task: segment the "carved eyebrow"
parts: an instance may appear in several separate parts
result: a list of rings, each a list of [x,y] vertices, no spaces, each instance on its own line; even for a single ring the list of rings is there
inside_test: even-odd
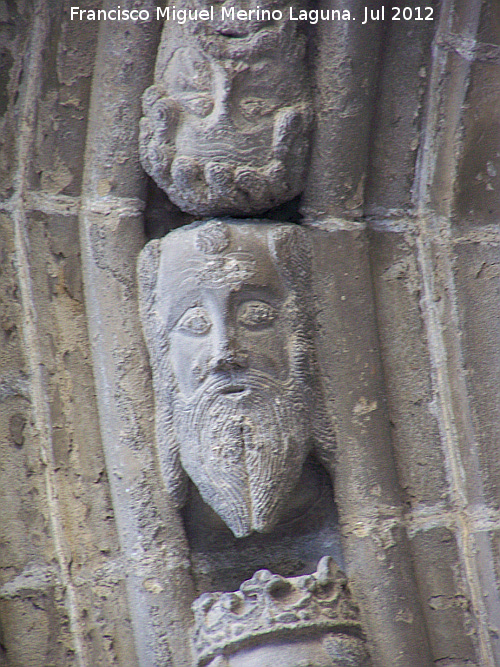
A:
[[[176,270],[172,267],[167,265],[166,269],[166,273],[171,274],[177,275],[181,275],[187,271],[193,271],[193,269],[199,269],[199,267],[203,265],[204,262],[202,260],[195,258],[190,258],[186,263],[185,261],[184,267],[180,271]]]
[[[166,283],[175,286],[177,290],[180,286],[182,288],[184,283],[188,284],[191,283],[197,284],[196,277],[197,273],[203,265],[203,262],[197,259],[190,259],[180,270],[168,265],[165,267],[163,279],[160,277],[157,284],[161,285]]]
[[[248,301],[257,300],[261,301],[273,307],[278,308],[283,304],[284,300],[286,300],[286,296],[281,289],[277,288],[273,285],[258,285],[250,283],[244,283],[239,290],[235,290],[232,294],[233,301],[238,305]]]
[[[179,322],[191,308],[196,308],[200,306],[200,301],[193,299],[185,299],[170,308],[165,319],[166,330],[169,335],[175,330]]]
[[[184,284],[177,284],[177,289],[181,291],[182,296],[174,298],[172,292],[166,295],[159,295],[158,303],[160,316],[164,323],[168,332],[171,332],[175,327],[178,321],[189,308],[196,307],[201,305],[201,296],[199,291],[193,282],[184,281]]]

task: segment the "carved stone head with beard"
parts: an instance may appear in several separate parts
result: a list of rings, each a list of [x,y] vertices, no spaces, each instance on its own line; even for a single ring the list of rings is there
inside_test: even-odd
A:
[[[248,20],[228,19],[236,9],[233,0],[223,0],[214,4],[205,0],[176,0],[176,10],[212,10],[214,19],[206,21],[189,20],[181,26],[175,21],[166,21],[158,53],[153,84],[145,91],[139,144],[142,166],[179,208],[196,216],[227,215],[255,215],[286,202],[300,193],[304,185],[309,149],[312,114],[306,58],[306,40],[298,21],[288,21],[290,0],[249,0],[240,5],[253,17]],[[304,3],[294,0],[293,5],[296,12]]]
[[[176,230],[160,240],[150,242],[142,252],[139,264],[142,320],[151,359],[156,402],[157,445],[162,474],[169,493],[179,506],[184,503],[188,475],[197,487],[202,497],[221,517],[237,537],[273,529],[300,477],[305,459],[314,447],[319,459],[332,461],[333,438],[325,413],[315,367],[310,285],[310,253],[306,231],[294,225],[246,220],[213,220]]]

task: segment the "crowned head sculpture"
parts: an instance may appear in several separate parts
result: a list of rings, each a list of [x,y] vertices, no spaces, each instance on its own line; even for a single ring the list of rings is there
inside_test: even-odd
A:
[[[360,624],[358,610],[351,597],[346,578],[329,556],[320,561],[314,574],[291,578],[285,578],[264,570],[255,573],[251,579],[242,583],[238,591],[229,593],[205,593],[192,604],[195,618],[194,647],[197,667],[263,667],[267,665],[322,667],[367,667],[371,665]]]
[[[312,115],[306,76],[305,41],[296,22],[287,20],[289,2],[281,0],[250,0],[248,9],[254,12],[248,20],[238,20],[233,3],[228,1],[210,5],[204,0],[189,4],[190,10],[212,7],[213,19],[205,21],[187,21],[183,26],[166,24],[157,59],[154,84],[146,90],[143,100],[144,116],[141,122],[140,153],[144,168],[177,206],[193,215],[246,215],[260,213],[295,197],[303,189],[309,146],[309,133]],[[187,6],[179,0],[176,11]]]
[[[179,507],[184,503],[188,475],[204,498],[238,537],[271,530],[278,521],[300,476],[306,456],[313,450],[320,459],[332,464],[334,438],[326,415],[316,369],[313,341],[313,318],[309,288],[311,259],[306,231],[294,225],[258,221],[214,220],[182,228],[148,244],[142,251],[139,266],[142,320],[151,360],[155,393],[157,445],[161,469],[168,492]]]

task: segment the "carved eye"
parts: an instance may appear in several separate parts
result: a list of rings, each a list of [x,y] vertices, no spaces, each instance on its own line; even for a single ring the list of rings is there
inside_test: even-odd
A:
[[[271,325],[277,314],[275,309],[265,302],[256,300],[244,302],[240,307],[238,313],[238,322],[250,329],[256,329],[265,328]]]
[[[203,307],[192,307],[187,310],[177,323],[176,329],[189,334],[200,336],[207,334],[211,327],[211,322],[207,312]]]

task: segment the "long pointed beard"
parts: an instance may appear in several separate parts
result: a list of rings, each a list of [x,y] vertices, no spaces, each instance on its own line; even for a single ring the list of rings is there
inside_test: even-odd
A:
[[[304,461],[309,451],[309,428],[304,386],[292,381],[282,383],[253,371],[244,375],[245,392],[221,394],[225,380],[215,378],[207,381],[196,395],[188,401],[178,394],[174,403],[174,424],[180,444],[181,462],[188,475],[196,485],[202,497],[219,515],[238,538],[254,532],[268,532],[276,524],[291,492],[299,479]]]

